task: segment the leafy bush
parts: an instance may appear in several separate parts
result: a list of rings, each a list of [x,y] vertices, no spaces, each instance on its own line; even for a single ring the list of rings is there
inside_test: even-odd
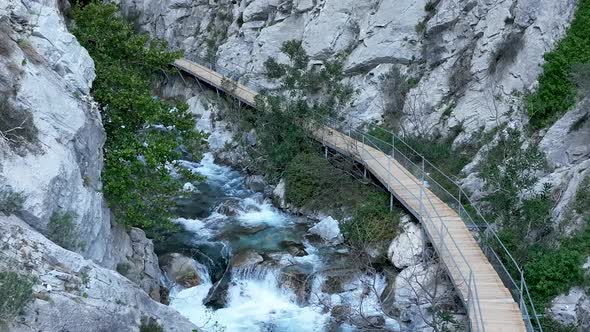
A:
[[[539,79],[539,88],[527,98],[527,110],[533,126],[539,128],[549,125],[574,105],[576,98],[576,87],[570,78],[573,65],[590,63],[590,0],[580,0],[573,20],[564,38],[559,42],[554,50],[545,55],[545,62],[543,66],[543,72]]]
[[[380,76],[381,83],[380,88],[381,95],[384,101],[385,115],[385,121],[393,128],[397,128],[399,120],[401,117],[407,95],[411,88],[416,85],[417,81],[408,77],[400,72],[399,68],[394,66],[390,70],[390,71]]]
[[[0,323],[10,322],[24,307],[33,297],[33,292],[32,287],[34,284],[33,278],[11,271],[0,272]]]
[[[303,153],[296,156],[289,164],[285,172],[286,194],[287,201],[295,206],[313,209],[332,210],[329,212],[340,218],[352,214],[351,219],[341,223],[341,229],[348,243],[357,248],[363,248],[371,244],[393,239],[397,231],[399,216],[397,210],[393,213],[389,211],[389,197],[385,192],[370,184],[364,184],[351,176],[351,172],[335,167],[327,160],[316,153]]]
[[[169,52],[165,43],[158,40],[150,40],[147,35],[136,33],[131,25],[120,17],[116,6],[95,1],[83,7],[77,6],[72,12],[76,22],[72,30],[78,40],[89,52],[95,62],[97,77],[93,84],[92,93],[101,106],[101,112],[107,136],[103,177],[105,195],[118,222],[131,226],[143,228],[150,237],[160,237],[178,229],[170,220],[175,197],[182,195],[182,184],[188,180],[198,179],[174,163],[181,157],[178,146],[197,147],[203,144],[203,135],[194,130],[194,119],[185,103],[170,104],[151,95],[150,87],[151,79],[158,73],[167,72],[171,62],[183,55],[179,52]],[[174,166],[186,179],[173,178],[169,165]]]
[[[554,297],[574,286],[582,285],[585,281],[585,272],[582,266],[590,253],[590,232],[589,223],[585,229],[572,237],[560,239],[559,244],[554,246],[535,247],[528,262],[524,265],[525,275],[535,304],[540,308],[544,308],[549,302]]]
[[[272,180],[278,179],[291,159],[300,153],[312,151],[316,147],[309,131],[317,127],[320,121],[326,116],[334,114],[336,109],[348,101],[352,93],[351,87],[339,83],[343,76],[341,62],[328,62],[320,69],[308,68],[309,58],[301,45],[301,41],[289,41],[284,43],[281,49],[290,59],[290,64],[279,64],[272,58],[267,59],[265,63],[267,77],[278,80],[281,84],[278,95],[272,95],[262,94],[257,97],[257,110],[247,122],[256,129],[259,139],[258,150],[252,151],[255,155],[254,159],[261,162],[256,166]]]
[[[156,319],[152,317],[144,317],[141,319],[140,332],[165,332],[165,331],[162,326],[158,323]]]
[[[581,267],[585,258],[578,250],[566,250],[562,249],[551,251],[543,251],[524,266],[527,280],[534,302],[543,304],[542,308],[555,296],[566,291],[573,285],[580,284],[584,279],[584,272]]]
[[[487,153],[485,162],[481,162],[481,175],[486,187],[490,192],[486,198],[491,208],[491,214],[504,225],[515,222],[519,219],[514,216],[520,216],[525,220],[531,220],[528,216],[521,214],[525,212],[520,198],[532,190],[538,179],[535,174],[545,168],[545,159],[543,154],[538,150],[536,145],[532,144],[522,150],[521,133],[515,130],[508,130],[506,135],[501,136],[500,141]]]
[[[116,266],[116,271],[120,274],[124,276],[128,276],[132,268],[131,264],[127,263],[128,262],[124,262],[122,263],[118,263]]]
[[[75,222],[76,214],[71,212],[54,212],[51,217],[47,227],[47,237],[55,243],[68,250],[75,250],[80,248],[83,243],[79,239],[79,233],[77,224]]]
[[[354,247],[359,248],[366,248],[372,244],[379,243],[385,241],[391,241],[397,234],[399,222],[399,210],[397,209],[392,212],[389,209],[389,196],[382,192],[378,193],[372,193],[366,196],[363,201],[359,202],[351,219],[341,223],[341,230],[347,242]]]
[[[8,216],[17,212],[21,210],[25,201],[25,196],[20,192],[16,192],[9,186],[0,187],[0,212],[1,212]]]

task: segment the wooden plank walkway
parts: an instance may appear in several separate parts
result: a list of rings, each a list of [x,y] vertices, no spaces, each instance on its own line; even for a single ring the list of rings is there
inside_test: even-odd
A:
[[[363,164],[407,209],[419,219],[444,265],[468,312],[472,331],[504,331],[508,332],[527,331],[519,307],[486,257],[471,233],[456,212],[440,199],[418,179],[393,158],[376,149],[332,128],[322,126],[313,133],[318,141],[339,152],[350,156]],[[257,92],[235,82],[231,83],[220,74],[208,68],[185,59],[179,59],[173,64],[178,68],[215,87],[233,95],[244,103],[254,107]]]

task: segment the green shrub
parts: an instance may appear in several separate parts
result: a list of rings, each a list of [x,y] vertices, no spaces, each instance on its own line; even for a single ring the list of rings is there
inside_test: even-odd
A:
[[[340,180],[344,180],[344,174],[339,170],[333,167],[327,160],[316,153],[300,153],[289,163],[285,171],[286,199],[289,203],[302,207],[309,207],[312,205],[315,207],[320,207],[333,202],[334,196],[340,185]]]
[[[132,267],[129,263],[125,262],[121,263],[118,263],[116,266],[116,271],[122,275],[124,276],[128,276],[129,272],[131,271]]]
[[[54,212],[51,217],[47,227],[47,237],[55,243],[68,250],[76,250],[81,247],[82,243],[79,239],[79,233],[77,224],[75,222],[76,214],[71,212]]]
[[[372,193],[366,196],[363,201],[359,202],[356,207],[352,218],[341,223],[340,227],[343,235],[347,243],[356,248],[366,248],[374,244],[392,240],[397,234],[399,222],[399,209],[395,209],[392,213],[389,209],[389,196],[382,192],[378,193]]]
[[[297,154],[313,151],[317,146],[310,132],[326,117],[334,114],[336,109],[346,103],[352,95],[352,89],[347,85],[340,83],[343,78],[341,62],[326,62],[321,69],[308,68],[309,58],[305,52],[300,41],[286,41],[281,49],[290,60],[290,64],[280,64],[272,58],[268,58],[265,62],[266,73],[268,78],[278,80],[280,84],[279,93],[272,95],[261,93],[257,98],[256,111],[252,112],[252,116],[247,120],[248,126],[244,125],[245,129],[256,128],[259,145],[252,151],[255,160],[259,161],[256,167],[271,180],[277,180],[290,162]]]
[[[6,323],[11,321],[24,307],[33,297],[33,292],[32,287],[34,284],[33,278],[11,271],[0,272],[0,323]]]
[[[572,71],[572,66],[576,64],[586,64],[590,62],[590,0],[580,0],[573,20],[564,38],[559,42],[554,50],[545,55],[545,62],[543,66],[543,72],[539,79],[539,86],[536,92],[530,95],[526,100],[528,113],[531,119],[531,124],[537,128],[543,127],[551,124],[562,114],[572,107],[576,100],[576,85],[570,78]]]
[[[17,212],[21,210],[26,199],[22,192],[16,192],[9,186],[5,186],[0,188],[0,212],[1,212],[8,216]]]
[[[97,77],[93,84],[92,94],[101,107],[101,113],[107,136],[105,147],[105,163],[103,175],[104,193],[117,221],[125,225],[143,228],[150,237],[161,237],[179,228],[170,221],[175,198],[182,194],[183,182],[198,180],[195,176],[185,171],[174,163],[181,157],[179,146],[191,147],[194,151],[199,151],[198,146],[203,145],[204,135],[194,130],[194,118],[185,103],[171,103],[153,97],[150,90],[151,81],[157,74],[169,71],[169,64],[182,56],[182,52],[168,52],[166,43],[158,40],[150,40],[147,34],[137,34],[131,25],[119,16],[117,5],[94,1],[82,7],[77,5],[73,12],[75,23],[72,32],[94,59]],[[170,164],[186,178],[174,178],[170,171]]]
[[[158,323],[156,319],[152,317],[144,317],[141,319],[140,332],[165,332],[165,331],[162,326]]]
[[[562,238],[557,246],[534,247],[531,251],[531,256],[528,261],[524,266],[525,276],[535,304],[540,308],[544,308],[552,298],[566,291],[572,287],[584,284],[585,280],[585,272],[582,266],[587,258],[590,254],[590,219],[589,223],[584,230],[573,236],[568,238]]]

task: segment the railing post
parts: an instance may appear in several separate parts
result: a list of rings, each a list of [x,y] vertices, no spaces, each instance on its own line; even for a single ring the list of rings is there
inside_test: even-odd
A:
[[[518,302],[519,302],[518,305],[520,306],[520,310],[522,313],[522,309],[524,305],[524,270],[520,270],[520,294],[518,294],[520,298]]]
[[[424,184],[425,174],[425,159],[422,155],[422,172],[421,177],[422,177],[421,181],[423,185]]]
[[[459,215],[462,220],[462,212],[461,195],[461,187],[459,186],[458,185],[459,189],[458,201],[459,207],[458,205]]]
[[[392,132],[392,157],[395,161],[395,136]]]

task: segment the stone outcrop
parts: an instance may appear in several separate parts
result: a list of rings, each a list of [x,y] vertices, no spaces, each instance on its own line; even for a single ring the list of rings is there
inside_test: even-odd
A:
[[[152,35],[167,40],[172,46],[185,49],[188,58],[202,58],[212,53],[219,71],[234,73],[246,81],[272,87],[264,78],[263,62],[270,56],[281,62],[287,59],[280,52],[281,43],[291,39],[300,40],[315,64],[344,54],[344,69],[349,76],[348,80],[361,92],[354,97],[349,112],[363,120],[380,120],[385,111],[397,114],[407,131],[425,133],[447,132],[461,123],[465,130],[458,140],[468,139],[472,132],[483,126],[488,130],[510,120],[509,110],[515,105],[515,94],[531,88],[540,72],[544,54],[562,37],[575,9],[575,0],[562,0],[549,2],[509,0],[501,3],[474,1],[458,2],[454,0],[429,1],[425,0],[370,0],[226,1],[118,0],[124,13],[137,15],[140,26]],[[393,66],[418,79],[418,83],[411,91],[402,110],[385,110],[388,95],[380,93],[380,88],[387,83],[378,77]],[[212,33],[218,34],[220,30],[225,32],[224,38],[209,43]],[[219,12],[226,13],[223,20],[219,20]]]
[[[105,205],[101,189],[100,174],[102,167],[102,148],[105,136],[98,110],[88,95],[94,76],[94,64],[86,51],[67,30],[56,2],[10,1],[0,5],[3,29],[9,33],[6,46],[12,49],[11,55],[0,57],[0,76],[9,77],[11,69],[20,73],[12,79],[0,82],[6,90],[9,84],[14,94],[9,97],[15,109],[29,111],[36,131],[34,146],[24,153],[6,149],[0,157],[0,181],[26,196],[21,217],[40,232],[45,232],[51,216],[56,212],[71,212],[76,214],[75,222],[83,245],[78,250],[83,255],[111,268],[117,264],[119,243],[113,243],[117,229],[112,230],[109,211]]]
[[[177,284],[181,285],[183,287],[188,288],[196,286],[202,283],[199,271],[199,264],[193,259],[177,253],[171,253],[160,257],[160,264],[162,269],[171,280]]]
[[[173,309],[154,301],[138,286],[116,272],[100,266],[76,253],[63,249],[50,241],[17,217],[8,217],[0,216],[0,245],[1,251],[0,270],[11,270],[34,278],[34,299],[23,308],[22,315],[15,320],[10,327],[10,331],[20,332],[49,331],[138,331],[141,319],[145,317],[153,318],[168,331],[185,332],[197,328]]]
[[[402,269],[411,265],[416,265],[421,259],[425,248],[426,238],[421,226],[419,224],[412,222],[410,217],[406,215],[400,220],[402,231],[390,244],[388,250],[388,257],[395,267]]]
[[[11,255],[10,259],[26,265],[29,272],[40,278],[35,290],[41,295],[25,312],[24,320],[29,325],[15,326],[16,331],[42,330],[46,331],[91,329],[96,330],[135,330],[142,315],[152,315],[157,318],[176,314],[150,301],[149,296],[159,301],[161,273],[152,243],[140,229],[127,230],[113,221],[102,192],[103,145],[106,139],[98,107],[90,95],[91,83],[95,79],[94,64],[88,53],[67,30],[62,11],[68,2],[60,0],[43,1],[13,0],[0,3],[0,94],[2,101],[3,120],[15,114],[24,115],[26,131],[17,145],[0,139],[0,190],[11,190],[21,194],[24,199],[23,205],[11,219],[2,220],[1,229],[15,238],[4,238],[7,246],[2,254]],[[78,254],[59,248],[41,235],[47,234],[51,217],[61,213],[68,213],[74,216],[70,234],[77,245],[74,249]],[[190,330],[188,322],[170,323],[176,319],[164,319],[164,323]],[[0,260],[0,270],[15,268],[3,256]],[[80,320],[60,318],[73,317],[79,313]],[[112,323],[109,314],[118,316]],[[28,263],[23,253],[30,259]]]
[[[329,216],[320,220],[319,222],[309,229],[309,233],[317,235],[323,240],[328,243],[333,244],[339,244],[343,242],[343,237],[340,231],[338,221]]]
[[[568,291],[568,293],[557,296],[551,303],[548,313],[550,317],[564,325],[574,327],[576,327],[577,331],[587,331],[590,327],[590,299],[586,293],[581,288],[575,287]]]

